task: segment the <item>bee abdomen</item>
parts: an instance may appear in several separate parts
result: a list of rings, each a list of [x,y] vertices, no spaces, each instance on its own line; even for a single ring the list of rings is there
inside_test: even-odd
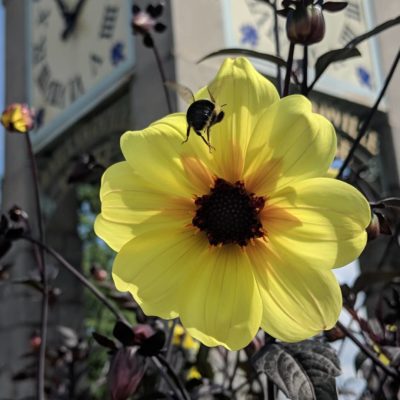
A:
[[[215,104],[208,100],[199,100],[192,103],[189,107],[187,111],[186,117],[188,125],[192,126],[196,130],[203,130],[209,124],[215,108]]]

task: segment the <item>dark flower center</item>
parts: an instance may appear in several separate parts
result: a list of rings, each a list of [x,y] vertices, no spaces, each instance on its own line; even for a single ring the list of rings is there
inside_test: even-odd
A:
[[[252,193],[248,193],[245,188],[243,182],[238,181],[232,184],[222,179],[218,178],[210,193],[196,198],[195,203],[197,207],[196,214],[192,221],[193,225],[205,232],[211,245],[235,243],[241,246],[246,246],[251,239],[263,237],[264,233],[262,225],[260,221],[259,214],[264,206],[266,200],[262,197],[257,197]]]

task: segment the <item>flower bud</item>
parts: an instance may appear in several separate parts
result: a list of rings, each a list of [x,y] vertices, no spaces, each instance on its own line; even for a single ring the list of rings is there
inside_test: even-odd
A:
[[[320,42],[323,38],[325,34],[325,22],[321,6],[311,4],[306,6],[297,2],[295,9],[289,9],[287,16],[286,27],[287,35],[290,41],[297,44],[309,45]]]
[[[4,110],[0,119],[1,124],[9,131],[14,132],[25,133],[29,131],[33,128],[35,119],[34,113],[32,109],[28,105],[24,104],[17,103],[13,103]]]
[[[371,221],[369,225],[366,229],[367,234],[368,238],[368,242],[375,239],[381,235],[391,235],[392,231],[390,227],[390,224],[385,216],[379,213],[372,212],[372,216]]]
[[[142,345],[145,341],[155,334],[156,332],[150,325],[146,324],[139,324],[134,327],[133,326],[134,339],[134,343],[138,345]]]
[[[135,393],[142,379],[145,372],[146,360],[137,353],[138,347],[124,347],[119,349],[112,360],[108,376],[108,382],[111,394],[111,400],[125,400]]]
[[[132,24],[133,29],[142,34],[149,33],[154,27],[156,23],[155,19],[153,18],[147,13],[143,11],[139,11],[133,15],[131,24]]]
[[[108,275],[107,271],[99,266],[95,264],[93,264],[90,269],[90,272],[92,276],[95,280],[99,282],[103,282],[107,279]]]
[[[30,347],[31,345],[32,350],[36,351],[40,348],[42,340],[40,335],[38,332],[34,332],[31,336],[29,341]]]

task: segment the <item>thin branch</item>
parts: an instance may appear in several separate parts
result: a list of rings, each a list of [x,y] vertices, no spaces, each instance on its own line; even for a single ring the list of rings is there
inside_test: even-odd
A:
[[[231,376],[230,377],[228,387],[228,388],[231,392],[233,388],[234,379],[236,375],[239,366],[240,358],[240,350],[238,350],[236,356],[236,358],[234,368]],[[226,368],[229,366],[227,365],[224,367]],[[227,354],[229,354],[228,352]]]
[[[302,68],[303,76],[301,89],[301,93],[306,96],[308,92],[307,88],[308,74],[308,46],[306,45],[304,45],[304,50]]]
[[[173,339],[174,331],[176,327],[178,319],[176,318],[172,320],[172,322],[171,326],[168,331],[168,334],[166,342],[166,359],[169,363],[170,360],[172,348],[172,343]]]
[[[168,361],[160,354],[156,356],[156,357],[167,370],[168,374],[170,375],[174,382],[181,392],[184,399],[186,400],[190,400],[190,396],[188,392],[186,390],[181,381],[173,369]]]
[[[128,324],[130,324],[123,315],[89,280],[73,266],[66,260],[56,251],[50,247],[43,243],[37,240],[27,236],[20,238],[30,242],[36,244],[43,249],[52,256],[65,268],[71,273],[86,287],[112,312],[116,318]]]
[[[45,370],[46,352],[47,336],[48,314],[48,299],[49,301],[48,286],[47,269],[45,261],[43,249],[35,245],[35,251],[43,289],[42,293],[41,312],[41,322],[40,335],[41,339],[38,359],[37,382],[37,400],[45,400]],[[28,156],[31,168],[34,192],[34,196],[36,211],[36,219],[38,224],[39,236],[39,241],[44,242],[44,236],[39,190],[39,185],[36,161],[32,146],[29,131],[25,135],[28,152]]]
[[[384,96],[393,76],[399,62],[400,58],[400,49],[392,65],[388,75],[376,101],[369,113],[367,117],[364,121],[360,129],[357,137],[352,146],[337,175],[337,179],[341,179],[344,171],[347,167],[353,156],[362,139],[366,134],[371,121],[373,117],[378,109],[380,103]]]
[[[272,380],[268,377],[267,378],[267,388],[268,400],[275,400],[275,385]]]
[[[292,73],[292,69],[294,53],[295,45],[294,43],[290,43],[289,51],[286,69],[286,73],[285,80],[284,84],[283,97],[287,96],[289,94],[290,78]]]
[[[335,324],[342,330],[349,339],[353,341],[357,346],[366,356],[370,358],[373,363],[378,366],[382,369],[389,375],[397,379],[399,378],[399,374],[393,368],[382,363],[379,359],[374,352],[361,342],[355,335],[355,334],[339,321]]]
[[[167,384],[179,400],[185,400],[185,399],[184,395],[180,392],[179,388],[174,384],[172,377],[169,376],[164,369],[163,366],[158,357],[154,356],[151,359],[153,363],[156,367]]]
[[[163,87],[164,92],[167,103],[168,108],[168,112],[171,113],[173,112],[172,105],[167,87],[165,84],[167,80],[166,77],[162,61],[156,45],[154,41],[153,40],[153,45],[152,47],[153,51],[157,64],[162,81]]]
[[[275,46],[276,54],[279,58],[280,56],[280,43],[279,30],[279,26],[277,10],[277,1],[279,0],[275,0],[273,4],[272,5],[274,17],[274,34]],[[277,83],[279,95],[281,95],[282,87],[282,76],[281,69],[279,65],[277,65]]]

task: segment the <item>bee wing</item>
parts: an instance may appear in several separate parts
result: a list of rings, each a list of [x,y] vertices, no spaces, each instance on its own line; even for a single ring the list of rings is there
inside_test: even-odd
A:
[[[221,83],[219,80],[217,84],[213,83],[212,83],[207,86],[207,90],[210,98],[215,104],[216,102],[215,98],[217,98],[221,88]]]
[[[193,92],[187,87],[178,83],[170,81],[166,81],[165,84],[168,88],[175,91],[185,102],[190,103],[194,102],[195,100]]]

